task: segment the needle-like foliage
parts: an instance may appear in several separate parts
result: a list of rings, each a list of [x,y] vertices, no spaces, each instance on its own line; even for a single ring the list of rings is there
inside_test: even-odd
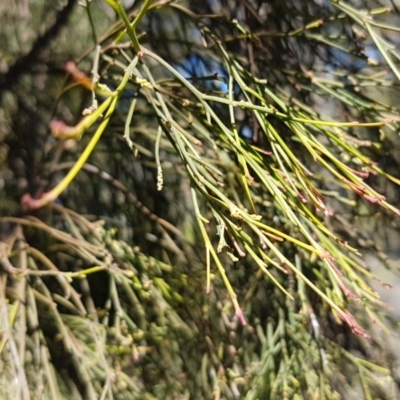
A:
[[[381,189],[386,181],[395,187],[400,181],[382,166],[385,142],[399,131],[400,113],[389,89],[398,88],[399,69],[400,16],[396,8],[372,7],[350,1],[303,2],[223,1],[143,1],[128,11],[121,0],[106,0],[117,21],[100,37],[93,14],[98,3],[85,2],[95,44],[75,62],[69,61],[63,67],[68,76],[57,106],[61,115],[73,114],[76,99],[85,98],[78,122],[55,118],[48,124],[56,144],[47,181],[56,183],[47,192],[23,195],[24,217],[3,217],[0,221],[6,234],[1,249],[0,302],[3,333],[0,344],[2,384],[10,398],[81,398],[308,399],[390,398],[395,391],[390,357],[381,356],[386,351],[382,331],[388,331],[383,303],[371,285],[373,276],[361,257],[366,250],[382,253],[356,222],[360,210],[378,210],[382,218],[400,216],[395,201],[388,201]],[[76,160],[59,158],[76,144]],[[54,203],[60,197],[69,209]]]

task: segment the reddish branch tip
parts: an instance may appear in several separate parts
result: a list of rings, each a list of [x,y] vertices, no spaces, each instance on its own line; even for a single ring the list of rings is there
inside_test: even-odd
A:
[[[343,281],[339,280],[339,285],[341,288],[343,292],[346,297],[356,299],[354,300],[358,301],[360,300],[359,296],[347,288]]]
[[[75,126],[71,126],[67,125],[64,121],[58,120],[54,120],[50,122],[49,127],[53,136],[54,137],[58,139],[76,139],[82,132],[81,126],[88,117],[85,117],[80,123]]]
[[[350,327],[351,331],[355,334],[363,337],[369,339],[370,337],[367,333],[356,321],[353,316],[345,312],[341,312],[341,319]]]
[[[237,318],[238,318],[242,325],[242,326],[246,326],[247,324],[247,322],[244,315],[242,310],[237,310],[236,313]]]
[[[69,61],[64,65],[64,69],[67,73],[71,74],[73,79],[78,83],[84,87],[88,89],[92,89],[93,84],[87,75],[79,69],[73,61]]]
[[[50,202],[54,201],[57,197],[54,193],[50,191],[41,195],[39,199],[35,199],[28,193],[24,194],[21,199],[21,204],[27,208],[31,210],[39,209],[40,208],[46,205]]]
[[[24,194],[21,199],[21,204],[31,210],[40,208],[41,207],[40,200],[34,199],[32,197],[29,193]]]
[[[64,66],[64,70],[69,73],[73,73],[76,69],[76,65],[75,62],[71,61],[68,61]]]
[[[65,122],[60,120],[52,120],[49,125],[49,127],[51,131],[53,136],[57,138],[57,137],[62,136],[63,132],[64,133],[66,126]]]
[[[297,195],[299,199],[300,199],[302,203],[307,204],[308,202],[308,201],[302,194],[298,192]]]

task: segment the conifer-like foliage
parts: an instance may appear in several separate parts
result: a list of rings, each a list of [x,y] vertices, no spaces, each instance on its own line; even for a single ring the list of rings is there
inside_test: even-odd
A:
[[[10,45],[7,71],[2,76],[2,117],[9,125],[1,131],[7,165],[1,170],[7,195],[1,195],[0,294],[0,388],[4,399],[389,399],[397,396],[392,359],[385,349],[385,336],[391,329],[384,304],[371,286],[374,277],[361,256],[371,251],[386,259],[367,229],[361,229],[360,218],[367,214],[386,223],[399,218],[396,158],[391,150],[399,131],[400,112],[396,94],[400,77],[400,15],[396,6],[364,1],[265,1],[259,0],[137,1],[130,7],[120,0],[88,1],[69,1],[23,57]],[[68,26],[89,26],[81,41],[88,46],[77,54],[68,45]],[[10,174],[26,183],[14,186],[5,178]],[[16,2],[34,15],[33,5]],[[36,111],[26,92],[36,99]],[[41,93],[37,81],[46,79]]]

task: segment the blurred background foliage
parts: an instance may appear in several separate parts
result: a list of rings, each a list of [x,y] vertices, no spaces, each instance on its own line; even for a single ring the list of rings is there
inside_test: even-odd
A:
[[[397,256],[399,237],[398,142],[399,126],[399,4],[393,1],[264,1],[258,0],[158,1],[17,1],[0,3],[0,259],[0,392],[3,399],[398,399],[397,355],[387,346],[389,334],[398,327],[374,289],[388,287],[371,273],[378,259],[387,268],[396,266],[387,255]],[[45,198],[66,176],[104,121],[108,124],[92,154],[54,204]],[[109,104],[77,137],[65,135],[96,113],[96,105]],[[133,37],[123,20],[133,21],[140,15]],[[136,38],[144,56],[137,58]]]

